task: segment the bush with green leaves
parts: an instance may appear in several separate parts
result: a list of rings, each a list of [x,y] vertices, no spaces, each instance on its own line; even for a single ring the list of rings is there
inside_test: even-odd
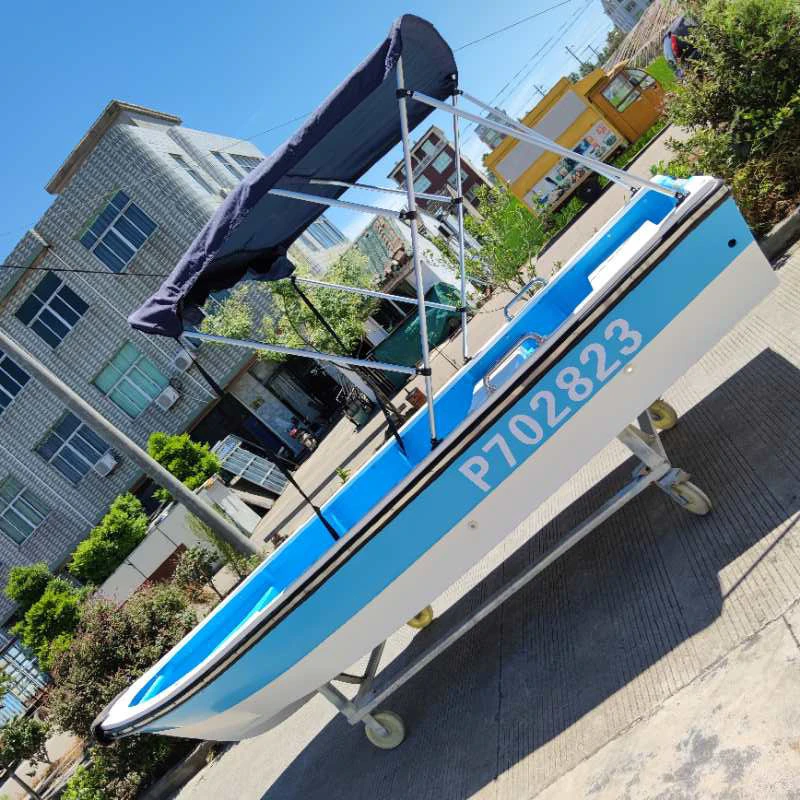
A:
[[[194,546],[182,552],[177,563],[173,577],[176,584],[195,598],[199,595],[204,585],[208,584],[217,596],[222,600],[222,596],[212,581],[215,566],[219,558],[217,554],[206,548],[199,546]]]
[[[241,580],[254,570],[263,559],[263,555],[257,554],[246,556],[236,550],[234,546],[222,539],[205,523],[193,515],[187,515],[187,525],[197,538],[210,544],[225,564],[231,568]],[[216,510],[223,513],[217,505]]]
[[[185,594],[172,584],[157,584],[138,592],[121,608],[104,599],[90,599],[84,606],[80,624],[69,647],[55,659],[52,669],[54,684],[49,696],[49,707],[53,723],[63,730],[82,737],[87,737],[92,721],[107,703],[134,681],[193,628],[198,621]],[[92,764],[75,781],[67,797],[85,798],[78,789],[86,789],[85,797],[92,798],[91,789],[97,785],[107,786],[104,797],[133,798],[138,790],[160,774],[168,763],[191,747],[184,741],[151,736],[134,736],[116,742],[109,747],[92,751]]]
[[[65,647],[78,625],[81,615],[81,607],[84,596],[83,592],[74,588],[69,582],[60,578],[54,578],[49,582],[42,595],[27,611],[21,621],[16,624],[12,630],[20,638],[24,645],[33,651],[43,669],[48,670],[52,667],[52,658]]]
[[[188,433],[178,434],[168,434],[161,432],[155,432],[149,436],[147,448],[149,455],[190,489],[197,489],[221,468],[221,463],[217,455],[211,452],[208,445],[193,441]],[[164,488],[155,491],[155,496],[162,500],[170,500],[170,493]]]
[[[690,130],[688,140],[667,142],[676,157],[653,170],[681,177],[693,174],[712,174],[726,180],[751,227],[761,235],[800,202],[800,83],[800,12],[796,0],[689,0],[685,5],[698,24],[689,37],[700,56],[688,63],[686,78],[667,96],[667,111],[671,122]]]
[[[68,567],[70,573],[83,582],[97,585],[103,582],[123,561],[147,535],[148,520],[140,501],[131,494],[118,496],[112,503],[108,512],[101,521],[75,549]]]
[[[50,761],[45,747],[50,728],[48,724],[35,719],[29,716],[17,716],[7,721],[0,731],[0,765],[7,767],[21,761],[29,761],[33,766],[42,761]]]
[[[17,604],[19,612],[23,614],[41,597],[47,586],[54,577],[46,563],[40,562],[32,565],[16,566],[11,568],[4,592],[6,596]]]

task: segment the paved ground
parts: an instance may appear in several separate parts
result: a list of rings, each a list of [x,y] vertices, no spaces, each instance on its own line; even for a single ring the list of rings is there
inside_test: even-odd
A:
[[[780,288],[665,394],[681,414],[680,426],[663,436],[668,452],[716,502],[713,514],[693,518],[653,488],[632,502],[397,692],[387,704],[407,722],[409,739],[394,752],[379,752],[317,697],[275,731],[233,746],[180,792],[180,800],[236,797],[257,800],[310,800],[516,798],[800,798],[800,648],[794,634],[800,623],[800,252],[779,266]],[[632,466],[621,447],[612,443],[486,559],[433,604],[441,621],[463,614],[551,545],[627,480]],[[409,647],[422,647],[430,631],[412,636],[403,629],[388,643],[389,659]]]

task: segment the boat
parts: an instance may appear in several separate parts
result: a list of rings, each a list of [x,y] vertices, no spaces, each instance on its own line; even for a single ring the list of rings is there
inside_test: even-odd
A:
[[[246,278],[283,279],[292,271],[285,249],[328,205],[356,206],[340,196],[395,145],[401,142],[410,175],[409,131],[436,108],[488,124],[505,133],[573,158],[635,191],[629,201],[547,283],[537,278],[506,306],[507,323],[470,357],[463,325],[465,363],[438,393],[432,392],[422,291],[419,287],[422,367],[378,366],[423,375],[427,402],[310,520],[303,524],[189,634],[103,710],[92,727],[100,742],[142,732],[228,742],[255,736],[279,724],[452,585],[647,408],[776,286],[776,278],[726,187],[714,177],[641,179],[568,150],[511,120],[488,120],[464,110],[457,101],[466,99],[490,108],[460,91],[452,52],[430,23],[407,14],[393,24],[389,36],[331,96],[300,131],[231,193],[157,294],[130,318],[135,327],[156,335],[179,335],[282,352],[289,349],[194,332],[187,324],[210,292]],[[708,512],[710,502],[682,471],[663,469],[657,475],[660,487],[689,511]],[[406,210],[393,213],[409,220],[416,243],[415,193],[409,180]],[[390,734],[390,716],[367,718],[374,738]],[[376,364],[300,350],[294,352],[365,368]],[[460,259],[463,313],[466,317],[463,248]]]

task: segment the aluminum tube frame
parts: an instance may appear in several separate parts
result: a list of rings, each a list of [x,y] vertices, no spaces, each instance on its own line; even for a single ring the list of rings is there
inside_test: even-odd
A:
[[[639,428],[629,424],[617,437],[641,463],[640,467],[635,470],[631,481],[568,533],[538,560],[483,602],[476,610],[431,644],[386,682],[381,682],[377,669],[379,660],[371,656],[361,687],[353,700],[348,700],[341,694],[330,696],[331,683],[320,689],[320,693],[333,702],[352,726],[362,721],[369,726],[372,719],[372,712],[439,655],[462,637],[626,504],[653,485],[675,498],[669,491],[672,485],[686,481],[689,475],[671,464],[647,410],[638,417]],[[382,652],[382,645],[373,650],[373,656]]]
[[[456,108],[417,91],[411,90],[410,100],[412,99],[471,121],[517,139],[528,142],[548,151],[571,159],[608,178],[629,188],[643,188],[659,192],[671,197],[684,196],[674,191],[652,181],[639,177],[597,160],[577,153],[554,142],[531,129],[526,133],[514,127],[501,124],[462,109]]]
[[[374,290],[365,289],[358,287],[329,283],[312,279],[297,276],[293,276],[295,281],[312,286],[327,288],[403,303],[417,305],[417,300],[413,298],[385,293]],[[453,312],[457,311],[456,307],[451,305],[433,302],[429,301],[425,301],[426,306],[430,308],[435,308]]]
[[[245,340],[224,336],[193,331],[184,331],[183,335],[188,338],[233,346],[256,351],[260,350],[330,362],[344,366],[354,366],[413,375],[418,374],[418,370],[414,367],[407,366],[337,355],[299,348],[293,348],[261,342],[257,340]]]
[[[351,183],[343,181],[328,179],[319,179],[311,178],[308,183],[318,185],[327,185],[336,186],[344,188],[353,188],[377,192],[401,195],[406,196],[406,189],[401,189],[389,187],[383,187],[360,183]],[[416,197],[433,201],[450,203],[453,199],[449,196],[432,194],[428,193],[417,192]]]
[[[458,228],[458,252],[460,287],[461,320],[462,334],[462,357],[464,364],[470,360],[467,326],[467,309],[465,259],[463,192],[461,172],[461,158],[459,120],[457,116],[453,115],[454,151],[456,166],[457,216]],[[457,89],[452,98],[452,104],[454,108],[457,106],[459,93]]]
[[[438,443],[435,415],[426,312],[420,255],[419,235],[416,215],[417,211],[409,135],[407,108],[407,98],[404,93],[405,89],[403,57],[399,56],[397,64],[398,101],[405,172],[411,238],[420,330],[420,342],[423,365],[423,374],[426,390],[426,400],[428,408],[428,419],[432,448]]]
[[[365,204],[308,194],[289,190],[272,188],[267,194],[330,207],[335,207],[392,217],[399,219],[403,219],[403,212],[399,210],[389,209],[381,207],[376,207]]]

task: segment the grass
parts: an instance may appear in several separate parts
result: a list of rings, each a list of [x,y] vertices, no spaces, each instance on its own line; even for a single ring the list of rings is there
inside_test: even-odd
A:
[[[677,79],[675,74],[664,56],[662,55],[652,61],[645,69],[648,74],[655,78],[665,91],[671,90]]]

